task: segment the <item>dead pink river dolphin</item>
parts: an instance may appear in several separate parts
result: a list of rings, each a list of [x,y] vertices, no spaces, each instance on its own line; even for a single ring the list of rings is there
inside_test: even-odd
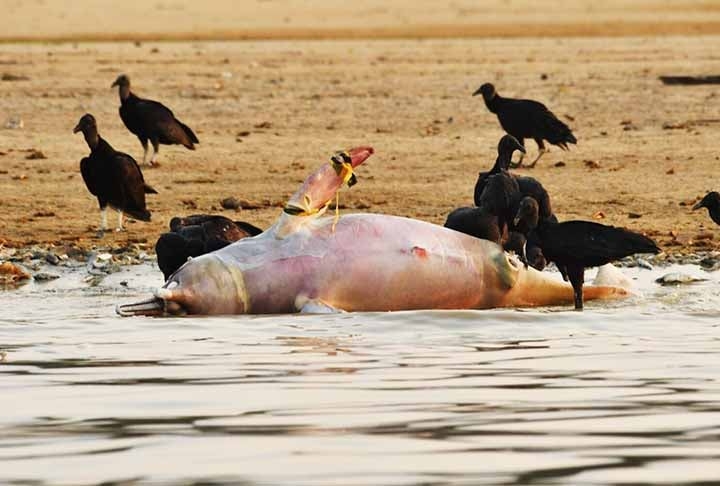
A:
[[[409,218],[377,214],[323,215],[339,189],[346,183],[354,181],[353,169],[373,154],[371,147],[358,147],[338,155],[311,175],[291,198],[276,223],[261,235],[241,240],[215,252],[190,260],[174,273],[149,300],[117,307],[120,315],[253,314],[326,310],[363,311],[391,311],[425,309],[477,309],[568,304],[574,302],[571,286],[550,275],[525,267],[495,243],[475,238],[438,225]],[[618,298],[630,294],[625,288],[611,286],[585,286],[585,300]]]

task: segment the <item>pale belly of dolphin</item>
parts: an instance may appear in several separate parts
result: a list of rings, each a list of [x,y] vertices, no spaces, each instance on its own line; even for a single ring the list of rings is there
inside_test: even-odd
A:
[[[363,311],[440,308],[482,308],[491,300],[498,277],[495,265],[486,263],[494,258],[505,259],[500,249],[480,240],[424,222],[400,217],[366,214],[357,214],[341,217],[333,231],[333,217],[322,218],[282,240],[274,240],[271,232],[264,238],[227,248],[216,255],[228,265],[235,265],[242,271],[248,296],[247,311],[255,313],[294,312],[307,300],[318,300],[330,306],[349,311]],[[261,257],[249,245],[261,245],[266,250]]]

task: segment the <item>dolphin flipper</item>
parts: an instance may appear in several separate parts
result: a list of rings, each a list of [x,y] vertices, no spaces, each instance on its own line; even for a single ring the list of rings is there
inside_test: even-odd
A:
[[[318,299],[308,299],[298,308],[299,312],[303,314],[331,314],[344,313],[345,311],[336,308],[331,305],[324,302]]]

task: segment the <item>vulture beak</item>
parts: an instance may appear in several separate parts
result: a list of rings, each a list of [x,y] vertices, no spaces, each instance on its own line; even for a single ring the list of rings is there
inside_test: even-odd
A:
[[[472,95],[472,96],[476,96],[480,94],[481,94],[481,88],[478,88]]]
[[[81,124],[79,123],[74,127],[73,132],[75,134],[81,131],[82,131]]]
[[[117,79],[112,83],[111,88],[115,88],[113,87],[119,86],[118,80]]]
[[[703,200],[701,200],[692,207],[692,210],[697,210],[702,208],[703,206],[704,208]]]

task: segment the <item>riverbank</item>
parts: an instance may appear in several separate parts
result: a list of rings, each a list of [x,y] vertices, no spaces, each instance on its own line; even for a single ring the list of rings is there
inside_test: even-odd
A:
[[[703,211],[691,211],[692,205],[709,190],[717,189],[717,86],[664,86],[658,75],[720,72],[720,37],[430,40],[298,42],[8,44],[0,46],[0,71],[8,80],[0,82],[0,124],[18,121],[19,128],[0,128],[0,245],[22,249],[34,245],[118,249],[141,244],[148,253],[173,216],[216,212],[266,228],[274,221],[285,201],[310,172],[339,148],[370,144],[377,152],[358,172],[359,184],[341,193],[343,212],[365,211],[409,216],[441,224],[452,208],[471,204],[476,174],[492,165],[501,131],[496,119],[472,93],[482,82],[493,81],[501,94],[540,99],[572,127],[580,143],[567,153],[553,146],[533,170],[520,171],[539,179],[551,194],[554,212],[562,219],[585,219],[624,227],[650,235],[669,254],[683,254],[720,249],[720,230]],[[159,168],[144,168],[145,178],[160,194],[147,196],[152,223],[127,221],[125,233],[108,232],[102,240],[95,238],[100,217],[96,201],[86,189],[79,172],[79,160],[89,153],[83,138],[71,132],[81,115],[89,111],[97,117],[100,133],[117,149],[142,159],[142,147],[118,119],[118,93],[109,86],[119,73],[128,73],[137,94],[162,101],[195,130],[201,142],[196,151],[161,145]],[[239,198],[242,210],[224,210],[219,202],[228,197]],[[537,148],[529,141],[529,158],[534,158]]]

